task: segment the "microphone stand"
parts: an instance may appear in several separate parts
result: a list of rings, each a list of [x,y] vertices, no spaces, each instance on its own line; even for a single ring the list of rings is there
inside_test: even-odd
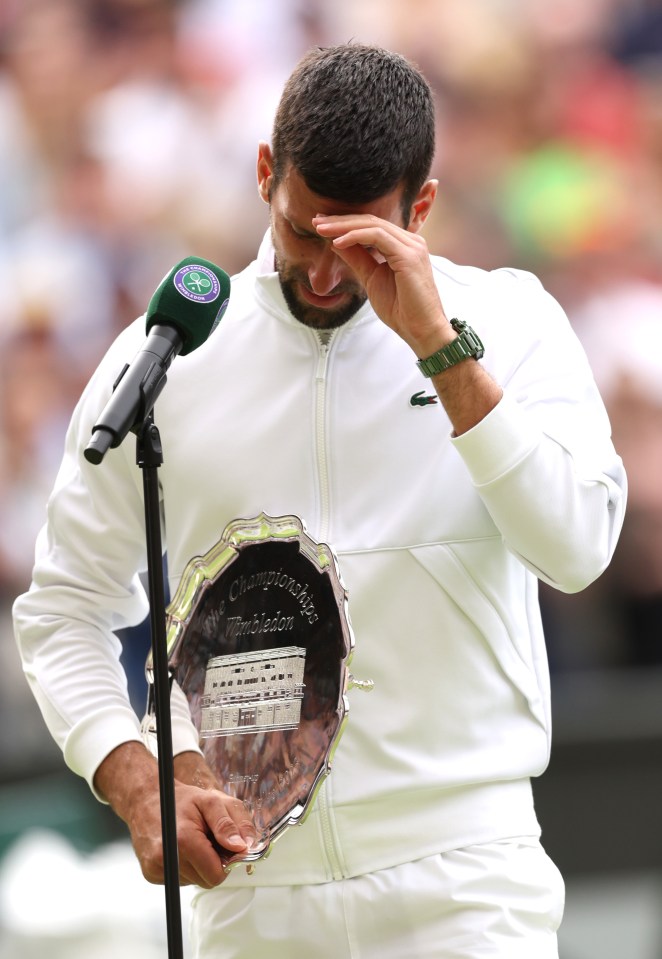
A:
[[[151,411],[137,433],[136,460],[143,473],[143,480],[152,655],[154,680],[153,685],[155,708],[164,865],[164,874],[168,952],[169,959],[183,959],[183,946],[174,781],[174,770],[170,702],[171,681],[168,662],[165,622],[165,598],[163,576],[163,563],[158,484],[158,468],[164,463],[160,436]]]

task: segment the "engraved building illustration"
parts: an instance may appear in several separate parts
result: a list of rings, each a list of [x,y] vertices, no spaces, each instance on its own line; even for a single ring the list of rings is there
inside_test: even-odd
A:
[[[204,691],[201,703],[201,738],[208,738],[226,735],[297,728],[300,718],[304,686],[305,648],[291,646],[281,648],[221,656],[210,659],[207,665]]]

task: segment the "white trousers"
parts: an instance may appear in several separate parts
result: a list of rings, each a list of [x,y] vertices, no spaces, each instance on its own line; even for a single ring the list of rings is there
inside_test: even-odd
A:
[[[198,892],[193,899],[190,936],[194,959],[407,959],[559,959],[556,933],[564,910],[564,885],[559,871],[536,840],[528,837],[457,850],[350,879],[309,886],[222,887]]]

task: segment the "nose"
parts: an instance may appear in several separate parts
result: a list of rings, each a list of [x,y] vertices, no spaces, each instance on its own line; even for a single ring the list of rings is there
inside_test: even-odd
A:
[[[334,251],[330,245],[325,243],[323,247],[318,253],[308,270],[308,279],[313,292],[320,296],[328,295],[340,284],[344,276],[344,264]]]

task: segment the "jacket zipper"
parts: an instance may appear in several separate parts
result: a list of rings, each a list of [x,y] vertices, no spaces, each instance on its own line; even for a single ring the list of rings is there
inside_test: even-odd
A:
[[[332,813],[328,794],[329,778],[320,787],[316,802],[320,819],[320,827],[324,850],[332,879],[338,880],[346,877],[346,873],[343,869],[334,838],[334,831],[332,821]]]
[[[316,332],[316,339],[318,346],[318,359],[316,373],[315,414],[315,429],[316,459],[319,481],[320,503],[320,515],[319,532],[321,541],[325,542],[328,537],[330,522],[330,490],[326,424],[327,375],[330,352],[337,334],[334,330],[326,340]],[[331,810],[327,789],[329,784],[327,779],[320,788],[316,802],[319,812],[322,843],[333,880],[342,879],[344,874],[334,839]]]
[[[320,519],[319,528],[320,538],[324,541],[328,537],[330,518],[330,495],[329,468],[327,450],[326,423],[327,372],[332,343],[336,334],[332,332],[328,340],[323,340],[319,334],[315,334],[318,347],[318,358],[316,374],[315,413],[315,427],[316,461],[319,480],[320,504]]]

